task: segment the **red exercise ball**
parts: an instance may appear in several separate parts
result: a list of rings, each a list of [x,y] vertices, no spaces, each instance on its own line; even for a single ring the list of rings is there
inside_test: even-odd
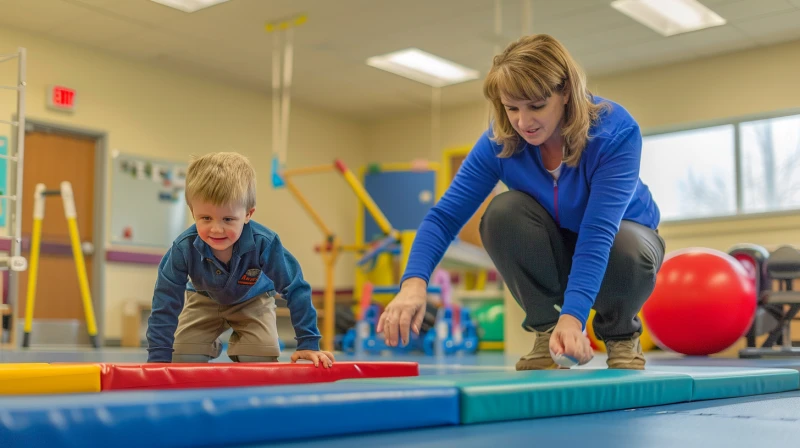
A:
[[[643,317],[654,340],[661,348],[687,355],[707,355],[719,352],[729,347],[746,334],[752,323],[757,305],[757,299],[754,284],[748,273],[738,260],[723,252],[705,248],[691,248],[673,252],[667,256],[657,276],[655,289],[643,308]]]

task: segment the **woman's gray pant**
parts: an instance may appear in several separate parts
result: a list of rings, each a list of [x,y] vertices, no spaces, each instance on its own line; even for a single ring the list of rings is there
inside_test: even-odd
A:
[[[528,331],[545,331],[557,323],[560,313],[554,306],[562,307],[577,239],[577,233],[558,227],[548,212],[531,196],[519,191],[508,191],[496,196],[487,208],[480,223],[480,232],[483,244],[513,296],[527,315],[521,327]],[[637,315],[654,289],[657,273],[663,261],[665,250],[664,240],[653,229],[623,219],[612,246],[606,271],[593,307],[596,312],[593,325],[596,336],[602,340],[626,339],[641,331],[641,323]]]

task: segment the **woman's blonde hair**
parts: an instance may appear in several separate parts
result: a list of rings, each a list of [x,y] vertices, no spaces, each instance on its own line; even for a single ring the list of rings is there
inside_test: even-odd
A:
[[[520,150],[521,138],[509,121],[500,96],[515,100],[532,101],[545,100],[555,93],[568,94],[569,98],[565,107],[564,118],[561,129],[565,142],[565,151],[564,162],[571,166],[576,166],[589,138],[589,129],[602,110],[609,107],[607,103],[595,104],[592,95],[587,88],[585,74],[563,45],[553,37],[545,34],[539,34],[524,37],[511,44],[500,54],[494,57],[492,67],[485,80],[483,89],[485,97],[491,101],[493,112],[492,128],[494,141],[501,144],[503,148],[499,156],[505,158],[510,157]]]
[[[188,168],[186,179],[185,199],[191,208],[191,201],[196,199],[209,202],[216,206],[240,205],[249,210],[256,206],[256,178],[255,171],[247,158],[240,154],[233,152],[219,152],[208,154],[192,160]]]

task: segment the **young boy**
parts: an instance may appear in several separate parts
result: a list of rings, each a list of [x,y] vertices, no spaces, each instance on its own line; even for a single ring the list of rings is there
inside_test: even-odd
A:
[[[191,162],[187,171],[185,197],[196,223],[178,237],[160,263],[151,312],[148,323],[148,362],[207,362],[221,354],[221,344],[218,338],[229,326],[233,329],[227,353],[234,362],[275,362],[280,354],[277,331],[274,294],[278,291],[287,301],[298,345],[290,360],[306,359],[329,369],[335,357],[329,352],[319,350],[320,334],[317,325],[317,315],[311,301],[311,287],[304,279],[298,262],[282,245],[277,234],[252,220],[256,201],[256,178],[254,170],[246,158],[236,153],[210,153]]]

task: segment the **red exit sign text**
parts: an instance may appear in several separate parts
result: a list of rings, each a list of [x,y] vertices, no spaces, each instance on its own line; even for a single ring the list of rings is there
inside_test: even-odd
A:
[[[48,106],[57,110],[74,111],[76,103],[76,90],[61,86],[52,86],[48,88],[47,98]]]

